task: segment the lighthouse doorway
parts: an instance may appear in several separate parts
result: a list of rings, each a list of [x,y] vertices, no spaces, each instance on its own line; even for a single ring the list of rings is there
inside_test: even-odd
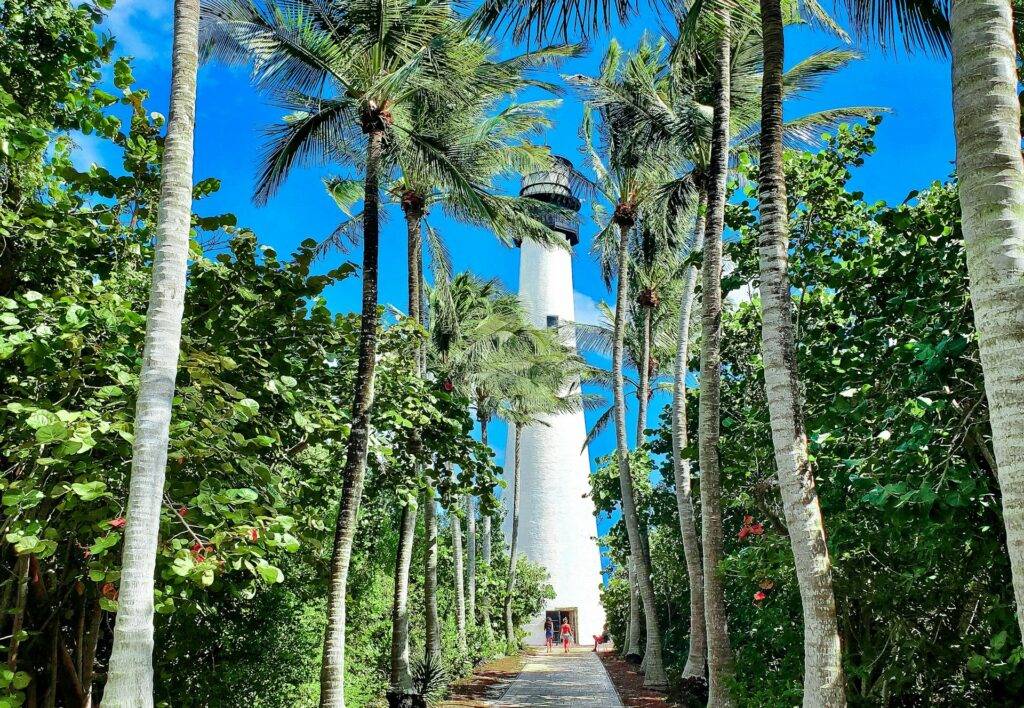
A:
[[[552,622],[554,628],[556,644],[562,642],[561,631],[562,622],[567,620],[572,630],[572,640],[574,644],[579,644],[578,630],[578,613],[577,608],[563,608],[555,610],[550,610],[546,612],[546,619]]]

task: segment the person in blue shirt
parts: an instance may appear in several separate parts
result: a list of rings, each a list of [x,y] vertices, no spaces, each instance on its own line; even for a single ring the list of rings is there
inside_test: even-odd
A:
[[[545,624],[545,629],[547,652],[551,653],[552,651],[554,635],[554,630],[552,620],[548,617]]]

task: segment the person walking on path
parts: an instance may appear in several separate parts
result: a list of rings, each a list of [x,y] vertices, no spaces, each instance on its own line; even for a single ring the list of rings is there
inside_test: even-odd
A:
[[[545,629],[547,653],[552,653],[554,634],[553,623],[551,619],[547,618],[545,625]]]
[[[572,633],[572,629],[567,619],[564,619],[560,629],[562,643],[564,649],[564,653],[569,653],[569,646]]]

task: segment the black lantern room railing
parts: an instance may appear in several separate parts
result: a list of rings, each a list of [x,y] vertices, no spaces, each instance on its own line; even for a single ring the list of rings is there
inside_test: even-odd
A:
[[[573,167],[571,161],[555,155],[551,170],[532,173],[523,177],[520,196],[535,199],[539,201],[558,206],[575,213],[581,209],[581,202],[574,192],[572,186]],[[543,214],[540,220],[550,228],[564,234],[574,247],[579,241],[577,222],[576,218],[554,214]]]

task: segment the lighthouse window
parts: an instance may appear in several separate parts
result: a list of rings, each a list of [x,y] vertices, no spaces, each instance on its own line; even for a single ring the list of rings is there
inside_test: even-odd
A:
[[[558,315],[547,315],[546,319],[548,328],[557,328],[560,323],[560,319]]]

